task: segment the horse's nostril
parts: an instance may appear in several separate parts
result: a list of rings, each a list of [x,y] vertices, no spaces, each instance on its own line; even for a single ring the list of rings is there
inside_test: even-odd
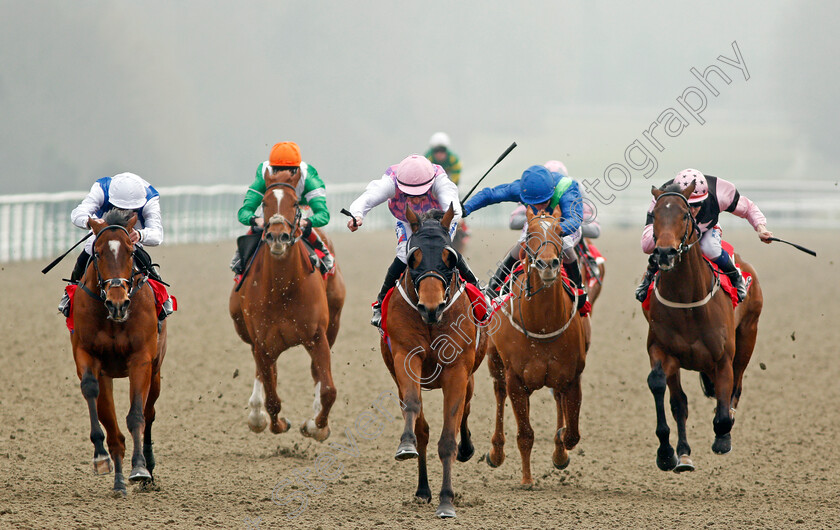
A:
[[[553,258],[551,262],[551,267],[554,269],[559,268],[560,264],[560,262],[559,258]]]

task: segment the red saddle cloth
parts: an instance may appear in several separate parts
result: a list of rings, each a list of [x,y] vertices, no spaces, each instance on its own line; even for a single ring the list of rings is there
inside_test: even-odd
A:
[[[737,289],[733,286],[729,276],[721,272],[719,267],[714,263],[704,256],[704,258],[711,266],[719,278],[721,287],[727,294],[730,298],[734,309],[738,304],[738,298]],[[654,280],[648,288],[646,300],[642,303],[643,310],[649,310],[655,282]],[[730,259],[735,263],[734,251],[734,247],[726,241],[722,241],[722,248],[730,255]],[[751,273],[747,272],[741,271],[747,286],[747,293],[751,285]],[[740,265],[736,263],[736,267],[741,270]],[[658,277],[659,272],[655,273]]]
[[[579,298],[584,295],[584,289],[576,288],[568,277],[564,267],[561,267],[561,278],[563,282],[564,289],[574,303],[576,289]],[[511,277],[517,276],[524,272],[524,267],[523,262],[520,261],[510,274],[506,278],[504,284],[507,285],[510,281]],[[591,311],[592,307],[590,302],[588,299],[579,311],[580,316],[587,316]],[[511,294],[508,292],[502,303],[507,300]]]
[[[147,282],[152,289],[155,297],[155,304],[156,314],[160,314],[166,300],[170,298],[166,286],[156,280],[148,279]],[[66,325],[71,333],[74,329],[74,323],[73,312],[74,298],[79,285],[71,284],[64,288],[70,299],[70,316],[66,318]],[[177,310],[177,300],[175,296],[171,296],[172,301],[173,311]]]

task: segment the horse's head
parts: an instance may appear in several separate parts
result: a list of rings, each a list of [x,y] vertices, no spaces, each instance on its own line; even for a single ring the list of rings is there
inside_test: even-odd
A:
[[[129,235],[133,229],[137,220],[137,214],[130,210],[115,209],[106,213],[102,219],[89,218],[89,225],[95,235],[92,259],[97,275],[97,280],[101,298],[108,312],[108,318],[116,322],[124,322],[128,319],[133,272],[133,256],[134,246]]]
[[[534,214],[530,208],[526,208],[527,229],[525,246],[526,258],[526,271],[534,267],[538,270],[540,279],[546,287],[551,287],[558,277],[562,263],[562,253],[564,232],[560,223],[561,219],[561,213],[560,208],[554,208],[553,213],[549,214],[543,209]]]
[[[406,211],[406,218],[409,222],[412,230],[412,235],[408,242],[408,271],[418,296],[417,306],[423,320],[429,325],[439,322],[446,304],[450,297],[450,287],[457,274],[458,255],[451,245],[449,228],[454,216],[453,205],[445,213],[440,210],[431,210],[419,217],[409,206]]]
[[[300,226],[301,212],[296,191],[296,187],[300,178],[299,168],[283,168],[275,172],[269,166],[265,175],[266,190],[262,202],[264,221],[264,227],[263,238],[267,244],[272,256],[277,259],[283,258],[287,252],[296,242],[301,233]]]
[[[662,271],[671,270],[675,265],[675,259],[691,247],[686,243],[696,228],[696,224],[688,201],[696,185],[693,183],[681,191],[679,185],[671,185],[662,190],[652,187],[651,191],[655,199],[655,205],[653,211],[653,237],[656,244],[652,254],[653,259]]]

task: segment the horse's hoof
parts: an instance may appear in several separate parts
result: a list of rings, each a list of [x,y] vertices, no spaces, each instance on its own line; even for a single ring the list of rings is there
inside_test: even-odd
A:
[[[444,519],[451,518],[455,518],[456,514],[454,506],[451,502],[442,502],[438,507],[435,515],[439,518]]]
[[[422,491],[418,490],[415,494],[415,500],[419,503],[428,504],[431,502],[432,496],[430,491]]]
[[[138,466],[133,468],[129,477],[129,482],[135,482],[149,480],[152,478],[148,470],[143,466]]]
[[[279,418],[277,424],[272,423],[270,429],[273,434],[281,434],[285,433],[289,431],[291,427],[291,421],[287,418]],[[279,424],[281,421],[285,424],[285,428]]]
[[[264,410],[260,410],[260,412],[256,414],[254,413],[249,414],[248,423],[249,429],[253,432],[257,433],[261,432],[265,430],[269,422],[269,416]]]
[[[97,475],[102,475],[111,473],[113,470],[113,465],[110,456],[106,454],[102,456],[96,457],[95,456],[93,460],[94,472]]]
[[[410,459],[418,458],[419,454],[414,444],[406,442],[400,444],[395,455],[395,460],[402,461]]]
[[[116,488],[112,490],[111,496],[116,499],[121,499],[126,497],[127,496],[127,492],[124,486],[121,490]]]
[[[570,462],[570,457],[571,456],[567,455],[566,461],[558,465],[556,462],[553,462],[554,467],[559,470],[563,470],[567,468]]]
[[[458,461],[462,462],[466,462],[471,459],[475,452],[474,446],[470,444],[467,448],[459,444],[458,452],[456,457]]]
[[[680,455],[678,460],[678,464],[674,467],[673,471],[676,473],[695,471],[695,467],[692,461],[688,455]]]
[[[660,454],[657,454],[656,463],[660,470],[665,471],[672,471],[677,466],[678,462],[675,454],[672,449],[669,455],[663,458]]]
[[[317,427],[313,419],[309,419],[304,421],[300,428],[302,435],[306,437],[310,437],[320,442],[326,441],[330,434],[330,429],[328,425],[321,428]]]
[[[481,460],[483,460],[487,462],[488,466],[492,468],[496,468],[500,466],[503,462],[503,456],[501,461],[498,464],[494,463],[490,453],[485,453]]]
[[[712,446],[712,450],[717,454],[722,455],[729,453],[732,449],[731,444],[731,437],[728,432],[726,435],[716,438]]]
[[[138,490],[139,492],[143,493],[155,491],[160,491],[160,487],[157,484],[153,477],[152,479],[144,480],[140,483]]]

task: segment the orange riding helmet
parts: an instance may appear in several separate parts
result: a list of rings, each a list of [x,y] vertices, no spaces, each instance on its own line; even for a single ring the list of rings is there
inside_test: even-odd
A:
[[[279,142],[272,147],[269,158],[269,165],[273,166],[288,167],[295,167],[301,164],[301,157],[298,145],[294,142]]]

